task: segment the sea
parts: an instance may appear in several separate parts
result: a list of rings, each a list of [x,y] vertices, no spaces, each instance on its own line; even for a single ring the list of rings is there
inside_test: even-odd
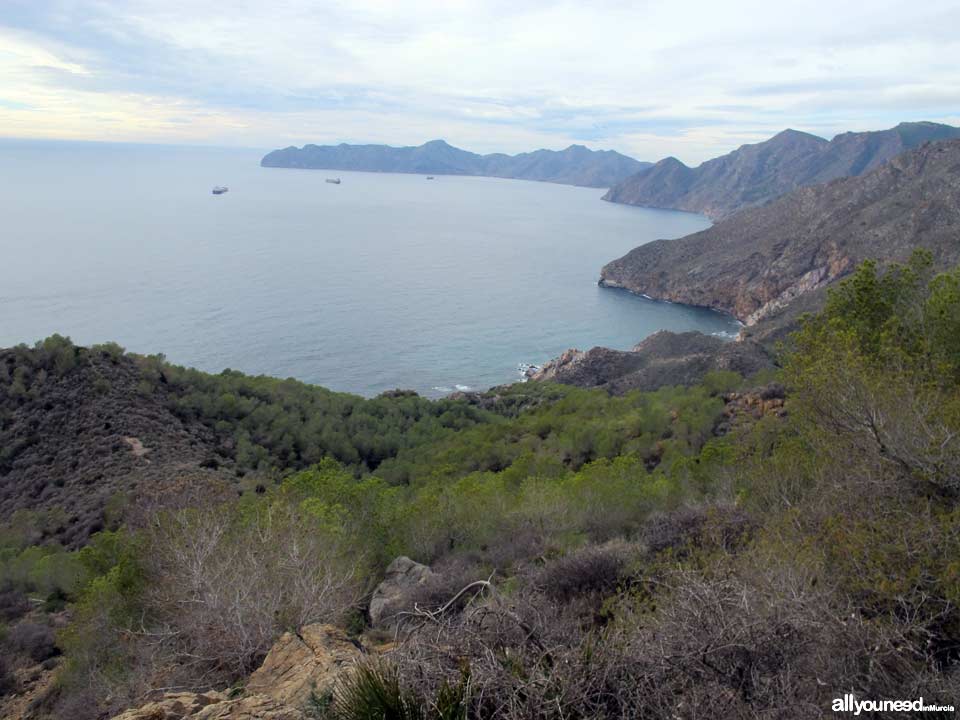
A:
[[[433,397],[521,380],[520,366],[543,363],[570,347],[630,348],[657,330],[696,331],[732,338],[740,328],[734,319],[713,311],[652,300],[596,285],[602,265],[635,247],[659,238],[676,238],[709,227],[708,219],[694,214],[617,205],[601,201],[604,190],[535,182],[491,178],[260,168],[263,150],[92,143],[4,140],[0,142],[0,347],[29,343],[58,332],[81,344],[114,341],[139,354],[163,353],[172,362],[212,372],[230,368],[248,373],[287,377],[369,397],[399,387]],[[217,184],[230,188],[222,195],[211,194]]]

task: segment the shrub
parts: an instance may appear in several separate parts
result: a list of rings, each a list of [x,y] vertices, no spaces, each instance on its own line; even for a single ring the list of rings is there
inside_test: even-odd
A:
[[[336,720],[423,720],[425,716],[421,701],[417,696],[401,687],[399,676],[395,668],[383,662],[370,662],[361,665],[344,680],[335,691],[332,717]]]
[[[643,525],[640,532],[640,538],[651,553],[670,551],[681,556],[695,549],[714,548],[732,549],[741,544],[755,523],[750,518],[743,510],[731,505],[715,505],[713,506],[687,507],[652,515]]]
[[[169,638],[165,652],[171,658],[187,659],[226,679],[233,679],[253,670],[282,631],[315,622],[336,622],[344,620],[359,598],[358,571],[362,556],[346,554],[338,537],[285,503],[263,504],[255,500],[235,506],[179,511],[164,518],[147,538],[142,562],[146,581],[143,602],[160,636]]]
[[[56,643],[54,634],[51,628],[45,625],[27,621],[23,621],[12,627],[7,636],[7,643],[17,651],[27,656],[33,661],[39,663],[60,653]]]
[[[623,577],[628,560],[635,549],[626,543],[614,541],[601,546],[592,546],[575,551],[565,556],[547,563],[534,580],[534,585],[548,597],[556,601],[566,603],[578,597],[589,595],[607,596],[615,592]]]
[[[432,611],[445,607],[445,613],[449,616],[461,611],[482,594],[482,587],[458,595],[465,588],[478,581],[485,580],[490,573],[469,555],[463,556],[456,555],[446,558],[432,568],[433,572],[423,583],[411,587],[402,597],[390,603],[381,616],[388,618],[399,612],[412,610],[415,606],[421,609]]]
[[[10,587],[0,591],[0,621],[5,622],[9,622],[18,619],[27,613],[31,607],[27,595],[20,590]]]
[[[6,657],[0,656],[0,697],[13,693],[17,687],[16,679]]]

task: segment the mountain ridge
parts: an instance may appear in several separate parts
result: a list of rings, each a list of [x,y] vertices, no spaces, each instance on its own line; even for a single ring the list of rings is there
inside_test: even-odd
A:
[[[905,122],[887,130],[843,133],[830,140],[789,128],[760,143],[744,145],[729,153],[691,168],[673,157],[668,157],[617,184],[605,194],[603,199],[618,203],[702,213],[715,220],[720,220],[741,209],[763,205],[799,187],[818,184],[841,177],[856,176],[873,169],[888,160],[925,142],[960,138],[960,128],[929,122]]]
[[[955,240],[960,229],[960,139],[927,144],[896,157],[864,175],[837,179],[824,184],[799,188],[765,206],[746,209],[701,232],[675,240],[658,240],[639,247],[603,267],[599,282],[602,286],[622,288],[658,299],[712,308],[731,314],[750,327],[778,313],[801,296],[817,290],[848,274],[859,262],[871,258],[887,261],[903,261],[915,247],[929,248],[939,268],[960,262],[960,247]]]
[[[294,146],[272,151],[262,158],[261,167],[407,173],[440,175],[444,174],[482,176],[532,180],[601,188],[611,186],[623,179],[652,165],[609,150],[595,151],[575,143],[560,151],[542,149],[515,155],[496,153],[482,155],[454,147],[441,138],[416,146],[395,147],[375,144],[353,145],[344,143],[324,146],[308,144],[300,148]]]

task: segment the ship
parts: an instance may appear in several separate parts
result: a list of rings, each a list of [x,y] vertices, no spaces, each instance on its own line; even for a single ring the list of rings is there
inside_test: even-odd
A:
[[[434,180],[434,176],[427,176],[426,179],[429,180]]]
[[[225,186],[215,186],[212,190],[212,194],[217,195],[221,195],[227,192],[229,188]]]
[[[341,184],[341,179],[339,178],[327,178],[326,181],[327,183],[336,184]]]

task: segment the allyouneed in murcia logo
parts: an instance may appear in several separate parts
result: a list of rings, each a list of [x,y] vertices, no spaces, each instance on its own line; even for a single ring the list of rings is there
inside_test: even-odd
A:
[[[848,712],[858,716],[863,712],[954,712],[954,705],[927,704],[922,697],[912,700],[857,700],[853,694],[846,694],[841,698],[833,699],[832,708],[833,712]]]

